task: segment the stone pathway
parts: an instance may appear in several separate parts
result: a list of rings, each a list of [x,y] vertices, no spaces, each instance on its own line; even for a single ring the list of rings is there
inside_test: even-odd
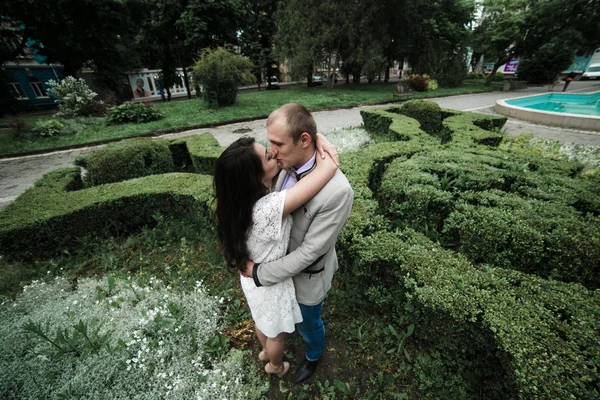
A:
[[[98,146],[80,149],[60,151],[37,155],[4,159],[0,159],[0,209],[5,206],[30,187],[44,174],[58,168],[73,166],[73,162],[78,156],[87,154]],[[493,92],[428,99],[437,103],[442,107],[491,114],[497,114],[492,110],[496,100],[519,97],[539,93],[547,93],[547,87],[532,87],[518,92]],[[517,135],[525,131],[532,131],[535,136],[544,137],[565,142],[571,142],[583,144],[600,145],[600,133],[574,130],[538,125],[509,118],[505,127],[510,134]],[[174,138],[209,132],[214,135],[221,145],[227,146],[243,135],[255,136],[259,141],[266,142],[266,119],[233,124],[207,129],[199,129],[160,136],[166,138]],[[367,106],[345,109],[317,112],[313,113],[320,131],[324,132],[339,128],[358,126],[362,124],[360,110],[379,106]],[[600,84],[578,81],[571,83],[569,92],[585,93],[600,90]]]

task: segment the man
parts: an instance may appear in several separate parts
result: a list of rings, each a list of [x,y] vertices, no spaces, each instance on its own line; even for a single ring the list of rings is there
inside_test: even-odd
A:
[[[573,81],[576,76],[575,72],[573,71],[571,71],[566,77],[564,86],[562,91],[565,92],[567,89],[570,83]]]
[[[321,315],[323,302],[327,292],[330,288],[333,276],[338,267],[338,263],[334,245],[341,230],[349,217],[353,200],[353,192],[348,181],[339,169],[336,174],[316,196],[293,213],[293,225],[288,252],[285,257],[269,263],[255,264],[250,260],[246,265],[246,275],[254,278],[256,286],[269,286],[293,276],[296,292],[296,296],[302,312],[303,322],[295,326],[305,342],[306,356],[296,375],[296,382],[301,382],[309,378],[315,372],[319,358],[323,355],[325,340],[325,330]],[[271,145],[271,151],[275,156],[283,169],[278,178],[275,189],[282,190],[289,188],[315,167],[317,127],[313,117],[303,105],[289,103],[271,113],[267,121],[267,137]]]

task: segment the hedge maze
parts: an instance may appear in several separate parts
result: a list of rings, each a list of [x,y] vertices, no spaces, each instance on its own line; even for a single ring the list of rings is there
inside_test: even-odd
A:
[[[600,270],[600,178],[581,176],[582,165],[498,150],[503,135],[499,131],[507,118],[441,109],[432,103],[415,100],[401,105],[361,111],[366,129],[381,142],[357,152],[343,154],[342,167],[356,192],[353,210],[336,246],[341,260],[337,289],[353,294],[351,307],[382,315],[396,324],[416,324],[412,345],[418,350],[410,361],[413,386],[409,389],[417,398],[556,399],[600,399]],[[107,147],[86,160],[91,175],[82,177],[78,168],[53,171],[0,213],[0,246],[3,256],[21,259],[45,257],[76,244],[78,237],[128,232],[150,223],[155,213],[208,219],[212,200],[212,167],[221,150],[211,135],[201,135],[158,144],[130,141]],[[138,160],[124,166],[122,160]]]

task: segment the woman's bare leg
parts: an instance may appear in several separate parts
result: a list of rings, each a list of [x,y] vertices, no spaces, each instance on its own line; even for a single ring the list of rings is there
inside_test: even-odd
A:
[[[265,350],[266,352],[266,344],[267,338],[257,326],[255,324],[255,328],[256,334],[261,344],[262,348],[262,350]]]
[[[269,360],[268,355],[266,350],[267,348],[267,338],[261,330],[255,325],[255,328],[256,334],[261,344],[262,348],[260,352],[258,357],[260,361],[267,361]]]
[[[266,338],[266,345],[265,349],[268,355],[270,363],[276,368],[282,365],[283,359],[283,354],[285,346],[285,333],[281,333],[274,338]]]

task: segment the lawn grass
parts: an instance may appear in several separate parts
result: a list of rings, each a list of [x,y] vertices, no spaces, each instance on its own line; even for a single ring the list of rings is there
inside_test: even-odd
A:
[[[159,121],[141,124],[105,125],[103,119],[95,119],[78,134],[52,137],[40,137],[15,140],[8,131],[0,132],[0,155],[7,155],[45,151],[72,146],[78,146],[140,136],[179,131],[236,121],[266,117],[270,112],[284,104],[294,102],[302,104],[312,111],[391,102],[396,83],[374,83],[355,85],[339,85],[331,89],[324,87],[285,89],[286,90],[241,93],[235,105],[215,110],[209,108],[199,99],[195,99],[154,104],[157,108],[164,112],[165,118]],[[470,81],[457,88],[442,88],[427,92],[415,92],[415,98],[428,98],[491,91],[495,87],[487,87],[481,82]],[[41,116],[23,117],[32,127],[39,119],[52,119],[52,115]]]

